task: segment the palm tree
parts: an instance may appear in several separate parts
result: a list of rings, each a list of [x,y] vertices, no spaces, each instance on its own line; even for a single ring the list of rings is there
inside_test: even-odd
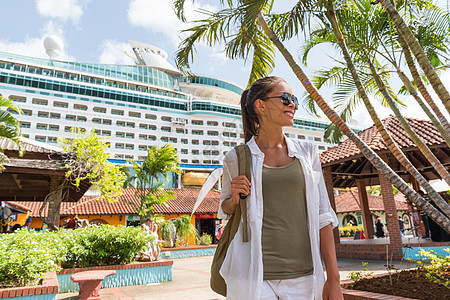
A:
[[[450,95],[440,79],[434,68],[420,44],[407,25],[395,7],[390,0],[377,0],[372,4],[376,4],[380,3],[389,15],[397,30],[402,39],[406,42],[416,59],[434,90],[441,100],[448,112],[450,112]]]
[[[188,215],[182,215],[174,220],[174,224],[176,229],[176,236],[177,242],[181,243],[182,242],[191,236],[196,236],[197,232],[197,231],[194,225],[192,225],[191,221],[191,217]]]
[[[362,153],[377,169],[383,175],[393,184],[409,199],[419,207],[450,233],[450,220],[433,207],[429,203],[413,190],[371,149],[352,131],[332,108],[328,105],[309,79],[284,46],[277,35],[268,25],[262,13],[270,11],[271,5],[262,0],[253,0],[243,2],[241,6],[234,7],[232,2],[228,2],[230,8],[222,10],[216,13],[210,13],[208,19],[196,21],[198,25],[186,30],[186,32],[191,32],[190,36],[183,41],[176,55],[177,65],[185,70],[189,68],[189,60],[193,58],[193,52],[195,43],[201,40],[206,40],[210,46],[219,42],[225,42],[227,56],[232,58],[241,57],[246,58],[253,49],[252,72],[250,78],[257,78],[256,72],[266,75],[273,65],[272,55],[267,54],[261,57],[254,57],[263,50],[272,48],[267,42],[268,37],[281,53],[299,80],[317,104],[331,121],[355,143]],[[174,0],[177,16],[182,16],[184,0]],[[301,11],[305,8],[309,9],[311,5],[307,2],[298,2],[292,11]],[[232,32],[232,24],[237,24],[237,32]],[[266,38],[260,36],[261,32],[258,23],[265,34]]]
[[[168,200],[174,199],[175,197],[174,193],[170,191],[164,191],[164,184],[160,179],[160,177],[164,177],[168,181],[168,172],[180,172],[178,159],[176,150],[168,144],[160,148],[154,147],[148,148],[147,156],[142,163],[134,162],[133,163],[134,176],[130,172],[126,172],[127,178],[124,184],[124,188],[130,185],[136,188],[135,194],[138,200],[139,200],[137,204],[132,201],[128,201],[138,212],[140,216],[140,222],[143,223],[144,219],[151,216],[153,213],[154,206],[157,204],[163,204]]]
[[[340,18],[346,29],[346,33],[349,37],[351,46],[355,56],[359,57],[359,65],[363,66],[361,61],[365,62],[374,78],[377,87],[393,110],[397,118],[403,127],[420,149],[427,148],[401,114],[396,103],[392,98],[392,94],[383,81],[374,62],[374,53],[377,48],[377,42],[383,40],[383,26],[385,18],[381,15],[372,7],[366,3],[356,2],[360,5],[348,5],[340,12]],[[354,68],[352,73],[353,78],[357,77],[355,82],[359,82],[358,90],[360,97],[365,98],[364,102],[371,116],[386,144],[389,149],[397,159],[405,168],[419,183],[444,212],[450,217],[450,207],[447,203],[431,186],[428,182],[412,164],[392,139],[383,126],[378,126],[381,122],[378,118],[374,109],[371,104],[359,78],[359,73],[368,73],[364,71],[358,72],[355,67],[348,51],[345,45],[344,37],[342,36],[339,28],[335,29],[333,24],[333,29],[339,37],[339,39],[323,32],[326,30],[325,26],[316,31],[322,36],[322,39],[313,38],[306,48],[307,52],[320,42],[336,42],[336,40],[342,40],[339,44],[341,48],[345,53],[348,68]],[[428,148],[425,155],[431,155],[435,162],[440,165],[443,176],[448,173]],[[328,18],[331,19],[337,24],[337,19],[334,15]],[[368,30],[372,27],[372,31]]]
[[[22,110],[20,108],[15,102],[4,97],[0,96],[0,138],[5,138],[10,139],[16,143],[19,148],[19,156],[23,155],[23,148],[21,143],[19,139],[21,135],[21,131],[20,122],[13,116],[13,112],[17,113],[22,114]],[[3,164],[7,158],[4,154],[2,149],[0,149],[0,172],[4,169]]]

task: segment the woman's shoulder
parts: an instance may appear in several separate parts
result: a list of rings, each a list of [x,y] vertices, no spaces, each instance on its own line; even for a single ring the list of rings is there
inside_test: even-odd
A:
[[[229,164],[236,163],[237,161],[237,156],[236,151],[233,147],[233,149],[229,150],[226,154],[224,158],[224,164]]]
[[[308,141],[302,140],[291,139],[291,140],[299,151],[305,152],[315,152],[316,150],[316,146],[312,143]]]

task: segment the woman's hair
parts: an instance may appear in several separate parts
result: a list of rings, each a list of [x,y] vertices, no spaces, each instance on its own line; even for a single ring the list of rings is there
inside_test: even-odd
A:
[[[241,112],[243,125],[245,144],[253,137],[251,136],[257,135],[259,127],[259,120],[254,107],[254,102],[258,99],[264,98],[267,94],[271,92],[275,86],[282,82],[286,82],[283,79],[275,76],[270,76],[259,79],[252,84],[250,88],[244,91],[241,96]]]

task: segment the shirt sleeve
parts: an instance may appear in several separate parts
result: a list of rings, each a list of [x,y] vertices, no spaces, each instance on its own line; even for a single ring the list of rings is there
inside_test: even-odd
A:
[[[312,151],[313,171],[318,172],[315,174],[319,174],[319,184],[318,188],[319,192],[319,229],[323,228],[331,223],[333,228],[338,226],[338,220],[336,214],[331,206],[323,176],[321,164],[319,156],[316,148],[312,143],[311,145]]]
[[[223,166],[223,170],[222,187],[219,205],[219,208],[217,216],[219,219],[223,219],[228,220],[232,216],[224,212],[222,208],[222,204],[224,200],[231,199],[232,195],[231,190],[231,182],[232,178],[238,176],[237,161],[237,157],[234,149],[227,153],[224,159]]]

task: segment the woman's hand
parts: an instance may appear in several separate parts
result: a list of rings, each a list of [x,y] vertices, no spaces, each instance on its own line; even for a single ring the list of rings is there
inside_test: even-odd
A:
[[[327,279],[324,286],[323,291],[323,300],[344,300],[340,284],[339,280],[335,280]]]
[[[251,184],[250,182],[245,175],[241,175],[241,176],[234,177],[231,181],[231,188],[232,198],[224,201],[222,203],[222,208],[225,213],[233,215],[235,213],[238,203],[239,205],[240,194],[242,194],[246,196],[250,193],[251,188]]]

